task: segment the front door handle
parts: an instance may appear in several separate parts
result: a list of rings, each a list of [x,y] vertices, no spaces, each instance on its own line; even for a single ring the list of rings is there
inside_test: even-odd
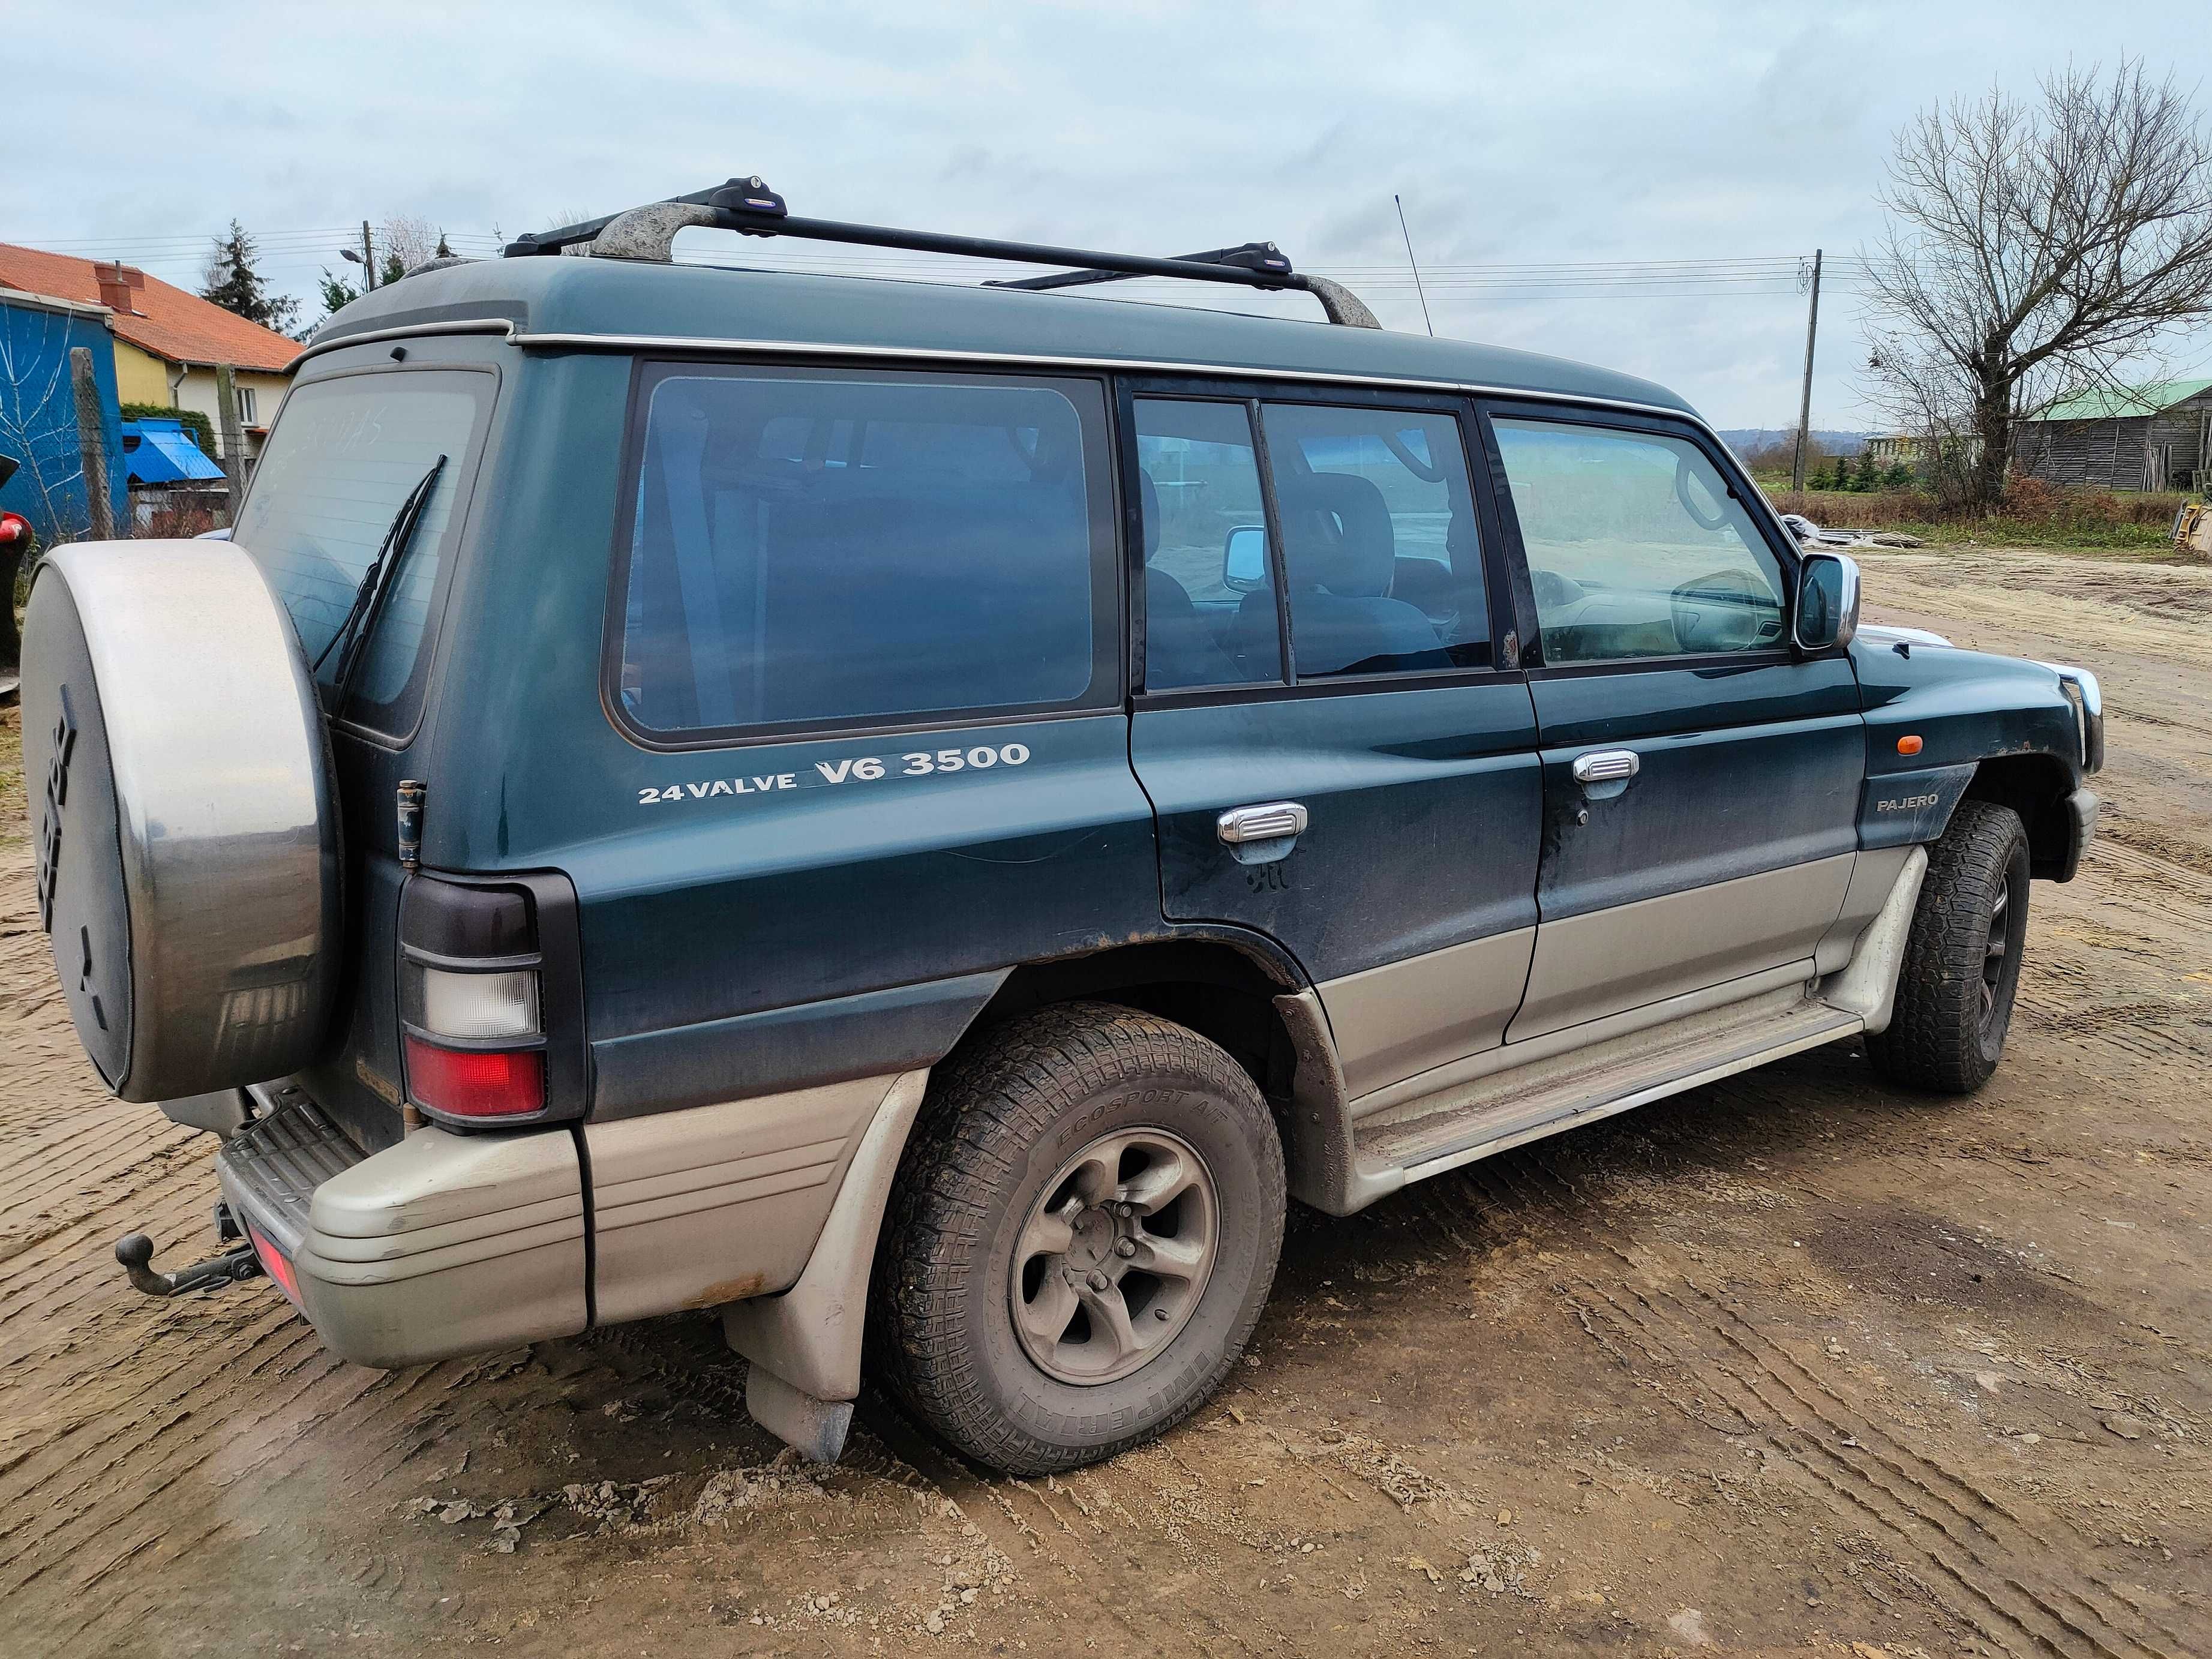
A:
[[[1639,757],[1635,751],[1625,750],[1608,750],[1587,752],[1574,758],[1571,769],[1575,781],[1584,786],[1611,783],[1623,783],[1637,775],[1640,767]]]
[[[1279,801],[1238,807],[1221,813],[1216,823],[1219,840],[1232,847],[1295,836],[1304,832],[1309,822],[1308,810],[1297,802]]]

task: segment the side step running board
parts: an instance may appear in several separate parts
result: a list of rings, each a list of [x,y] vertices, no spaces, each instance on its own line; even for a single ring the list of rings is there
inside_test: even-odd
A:
[[[1854,1034],[1864,1026],[1862,1016],[1806,999],[1801,988],[1792,988],[1661,1027],[1489,1075],[1392,1109],[1354,1126],[1353,1139],[1358,1180],[1370,1196],[1568,1128]]]

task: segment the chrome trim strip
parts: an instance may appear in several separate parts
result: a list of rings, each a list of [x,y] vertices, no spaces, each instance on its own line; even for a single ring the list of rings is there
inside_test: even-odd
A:
[[[1352,386],[1427,392],[1532,399],[1622,410],[1686,420],[1718,439],[1704,418],[1687,410],[1603,397],[1437,379],[1362,374],[1346,371],[1285,369],[1222,362],[956,350],[944,348],[898,347],[734,338],[549,332],[514,334],[509,343],[523,349],[566,349],[693,352],[742,356],[809,356],[1037,369],[1211,375],[1218,378]]]
[[[318,355],[353,346],[422,336],[476,333],[497,333],[505,336],[510,343],[519,342],[515,323],[510,319],[481,319],[428,323],[368,331],[309,344],[289,365],[287,372],[296,372],[300,366]]]
[[[2101,771],[2105,757],[2104,720],[2100,682],[2092,671],[2062,663],[2045,661],[2039,665],[2052,671],[2061,682],[2062,690],[2069,684],[2078,695],[2068,696],[2075,714],[2082,769],[2086,775]]]

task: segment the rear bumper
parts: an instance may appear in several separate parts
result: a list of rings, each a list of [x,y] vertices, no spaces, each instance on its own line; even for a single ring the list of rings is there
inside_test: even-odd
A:
[[[586,1326],[584,1193],[574,1138],[565,1128],[493,1137],[463,1137],[426,1127],[384,1152],[364,1156],[301,1091],[260,1085],[252,1091],[261,1115],[227,1139],[216,1159],[223,1194],[264,1249],[274,1249],[292,1269],[299,1305],[328,1346],[351,1361],[381,1367],[401,1366],[580,1332]]]

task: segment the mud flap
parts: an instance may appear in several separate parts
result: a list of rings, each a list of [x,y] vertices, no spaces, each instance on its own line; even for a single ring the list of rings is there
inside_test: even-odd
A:
[[[817,1463],[835,1463],[840,1457],[848,1433],[854,1408],[853,1401],[827,1401],[798,1389],[756,1362],[750,1366],[745,1390],[745,1408],[757,1423]]]

